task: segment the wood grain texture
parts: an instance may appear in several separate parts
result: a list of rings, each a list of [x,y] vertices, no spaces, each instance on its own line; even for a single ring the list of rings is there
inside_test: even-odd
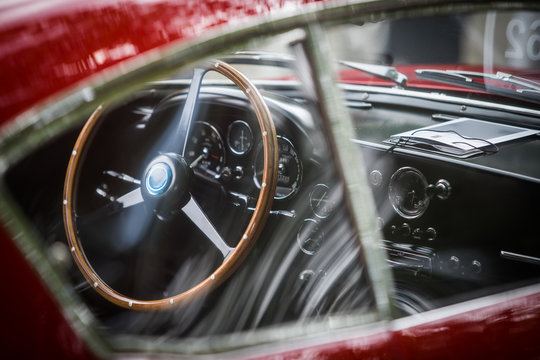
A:
[[[128,297],[118,292],[105,283],[94,270],[86,257],[79,238],[75,221],[76,195],[79,174],[84,162],[84,154],[89,150],[89,141],[97,129],[103,110],[102,106],[98,107],[90,117],[80,133],[75,145],[69,162],[64,185],[63,208],[64,224],[70,250],[75,261],[80,270],[94,290],[111,302],[128,309],[146,311],[164,310],[187,303],[196,298],[206,294],[228,278],[241,263],[249,252],[263,228],[272,205],[277,183],[278,155],[278,146],[275,128],[270,112],[258,90],[246,77],[230,65],[218,60],[213,60],[206,64],[209,71],[215,71],[230,79],[242,90],[255,110],[263,140],[264,162],[264,169],[260,192],[255,209],[246,229],[236,247],[229,257],[207,278],[187,291],[170,297],[156,300],[140,300]]]

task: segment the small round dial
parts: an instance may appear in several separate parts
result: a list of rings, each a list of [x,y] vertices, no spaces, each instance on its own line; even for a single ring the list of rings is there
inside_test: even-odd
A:
[[[419,217],[427,210],[430,200],[426,192],[428,186],[428,182],[422,173],[416,169],[411,167],[404,167],[396,171],[391,177],[389,187],[389,199],[396,212],[403,217],[409,219],[413,219]]]
[[[322,218],[326,218],[331,214],[335,207],[335,203],[330,194],[329,187],[323,184],[317,184],[313,189],[310,194],[310,205],[313,212],[317,217]]]
[[[231,151],[237,155],[241,155],[245,154],[251,150],[253,143],[253,138],[252,131],[249,125],[245,121],[239,120],[235,120],[229,127],[227,139],[228,144]]]
[[[205,176],[209,177],[213,177],[219,174],[225,162],[224,147],[223,142],[219,133],[213,126],[205,122],[198,122],[194,124],[186,146],[186,161],[195,172],[201,173]]]
[[[286,137],[277,136],[279,152],[278,177],[276,191],[274,198],[279,200],[287,198],[294,194],[298,189],[300,185],[302,176],[302,168],[300,160],[292,143]],[[255,164],[254,181],[257,187],[260,188],[262,175],[263,161],[262,151],[259,151]]]
[[[305,253],[309,255],[314,255],[321,247],[323,243],[324,239],[324,234],[320,228],[319,224],[315,220],[311,219],[305,219],[299,230],[297,234],[297,240],[301,250]]]

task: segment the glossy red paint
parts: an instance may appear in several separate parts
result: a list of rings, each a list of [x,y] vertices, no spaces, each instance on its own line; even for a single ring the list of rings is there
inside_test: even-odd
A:
[[[86,78],[118,63],[142,53],[161,47],[171,42],[195,38],[211,28],[228,23],[237,23],[253,17],[269,14],[285,7],[292,8],[317,0],[258,0],[254,1],[232,0],[218,0],[136,1],[114,0],[87,1],[81,0],[55,0],[46,2],[30,1],[0,6],[0,68],[2,72],[2,91],[0,97],[0,126],[19,114],[48,97]]]
[[[58,0],[46,2],[31,1],[5,6],[0,11],[0,68],[2,72],[2,90],[0,96],[0,126],[9,123],[14,117],[51,96],[103,70],[142,53],[164,46],[170,42],[194,38],[211,28],[230,22],[242,21],[250,17],[261,16],[289,5],[300,5],[310,0],[262,0],[245,2],[241,0],[174,1],[130,2],[118,0],[104,1]],[[475,310],[407,327],[402,320],[390,322],[388,329],[368,334],[360,333],[346,340],[314,346],[300,346],[295,350],[266,355],[260,359],[291,359],[320,358],[353,359],[360,358],[383,359],[396,358],[405,359],[540,358],[540,292],[529,296],[515,298]],[[94,359],[93,355],[67,322],[51,295],[4,229],[0,225],[0,240],[3,245],[0,254],[0,270],[3,288],[0,304],[4,330],[10,336],[2,336],[0,343],[3,356],[10,358],[69,358]],[[351,75],[351,80],[361,81]]]
[[[20,359],[71,359],[75,358],[87,360],[95,358],[64,317],[60,309],[38,276],[29,266],[26,260],[3,229],[0,227],[0,242],[2,246],[0,253],[0,279],[3,289],[0,299],[0,307],[2,311],[2,322],[3,334],[0,338],[0,346],[3,358]]]
[[[510,299],[485,307],[473,310],[397,331],[394,336],[395,347],[400,349],[401,355],[404,359],[504,359],[536,359],[540,357],[540,296],[539,292],[527,296]]]
[[[269,360],[318,359],[400,359],[404,360],[423,359],[536,359],[540,358],[540,327],[540,293],[536,292],[529,295],[512,298],[507,299],[500,297],[501,301],[482,306],[483,299],[474,300],[466,304],[437,310],[412,317],[388,322],[386,328],[377,332],[360,330],[356,335],[349,339],[315,346],[312,345],[261,357],[252,357],[248,359]],[[471,306],[469,311],[459,312],[459,307]]]
[[[306,348],[283,352],[279,352],[270,355],[259,357],[251,357],[245,358],[251,360],[285,360],[308,359],[340,359],[344,360],[361,359],[377,359],[381,360],[394,359],[393,349],[391,343],[391,332],[376,332],[362,336],[357,338],[320,345],[311,346]]]

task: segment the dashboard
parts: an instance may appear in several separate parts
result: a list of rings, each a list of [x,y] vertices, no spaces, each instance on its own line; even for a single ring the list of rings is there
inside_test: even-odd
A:
[[[249,255],[231,277],[208,295],[163,316],[157,315],[156,326],[148,326],[146,314],[118,308],[96,294],[74,264],[66,265],[69,279],[77,293],[108,330],[115,332],[131,332],[154,334],[174,332],[178,337],[225,333],[237,329],[247,329],[290,321],[338,314],[353,309],[371,309],[375,306],[372,290],[364,268],[361,248],[343,204],[343,189],[321,130],[302,101],[273,92],[262,90],[276,128],[279,157],[277,186],[268,220]],[[224,258],[183,213],[157,211],[143,204],[128,207],[120,205],[124,196],[139,187],[156,143],[171,132],[171,125],[186,99],[185,85],[172,81],[155,84],[101,113],[96,132],[89,138],[78,180],[78,194],[75,207],[77,231],[88,260],[101,279],[116,291],[136,299],[153,300],[188,290],[209,276]],[[262,152],[262,135],[254,112],[241,90],[225,86],[203,86],[199,95],[196,119],[187,139],[185,157],[193,172],[192,195],[230,248],[236,246],[254,211],[261,186]],[[66,242],[62,216],[61,198],[66,166],[80,128],[64,134],[11,169],[7,176],[8,185],[49,248],[61,247]],[[230,322],[230,315],[243,314],[238,321]],[[29,172],[48,175],[43,177],[29,176]],[[158,189],[159,176],[152,185]]]
[[[496,152],[461,158],[385,142],[392,135],[462,117],[508,123],[509,119],[531,130],[539,130],[533,116],[509,114],[498,109],[469,106],[465,115],[462,107],[448,102],[436,102],[414,93],[393,95],[373,87],[349,86],[344,93],[357,131],[350,138],[362,155],[377,208],[377,221],[383,240],[380,245],[387,253],[387,262],[394,275],[394,306],[398,315],[415,313],[509,288],[538,281],[540,250],[536,240],[536,218],[539,211],[540,176],[536,160],[540,154],[537,134],[499,145]],[[97,295],[73,264],[66,264],[66,273],[77,295],[84,301],[107,330],[120,333],[169,334],[180,337],[215,334],[343,313],[351,310],[368,311],[376,306],[358,238],[345,207],[344,188],[316,114],[294,85],[259,85],[276,126],[279,157],[277,187],[269,217],[251,252],[232,276],[208,295],[173,311],[151,316],[119,308]],[[117,291],[135,298],[152,300],[187,290],[206,279],[223,260],[223,256],[181,212],[158,212],[144,205],[121,209],[117,200],[140,185],[149,157],[160,138],[170,133],[171,123],[186,100],[185,84],[177,81],[155,83],[102,113],[98,131],[90,139],[80,176],[76,213],[79,236],[84,239],[85,255],[101,278]],[[194,174],[192,194],[229,247],[235,247],[251,217],[261,186],[261,134],[254,111],[241,91],[227,86],[202,86],[195,123],[187,139],[185,157]],[[6,180],[11,192],[44,240],[46,249],[54,249],[66,243],[61,199],[66,167],[80,128],[63,134],[9,170]]]
[[[540,155],[539,129],[534,117],[528,118],[522,114],[510,114],[485,106],[464,106],[460,98],[456,104],[441,102],[434,106],[428,95],[415,94],[404,103],[401,95],[393,97],[375,92],[370,94],[371,108],[350,110],[358,132],[353,140],[365,160],[369,183],[376,202],[378,213],[377,221],[384,240],[382,247],[386,250],[396,283],[397,306],[404,312],[413,312],[441,306],[538,281],[540,274],[540,248],[535,240],[536,234],[535,218],[539,212],[540,178],[537,160]],[[497,144],[496,150],[469,157],[458,157],[428,148],[396,145],[387,141],[395,134],[439,127],[463,119],[475,119],[479,125],[478,133],[487,134],[490,127],[500,124],[522,125],[528,136]],[[348,96],[354,99],[359,93],[351,90]],[[383,96],[386,104],[378,103]],[[387,106],[389,100],[394,106]],[[436,133],[438,137],[446,134]]]

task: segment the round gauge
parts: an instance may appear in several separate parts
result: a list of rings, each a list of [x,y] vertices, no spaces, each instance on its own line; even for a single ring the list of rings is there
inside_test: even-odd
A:
[[[284,199],[289,197],[295,193],[300,185],[302,174],[302,169],[300,160],[292,143],[286,137],[277,136],[279,153],[278,175],[276,191],[274,199]],[[262,178],[263,158],[262,151],[259,151],[255,162],[254,181],[257,187],[260,188],[261,178]]]
[[[240,120],[236,120],[229,126],[227,140],[230,150],[237,155],[241,155],[245,154],[250,151],[253,143],[253,137],[251,129],[249,125],[244,121]]]
[[[216,129],[206,122],[196,122],[190,134],[186,148],[186,160],[192,169],[196,172],[201,173],[205,176],[209,177],[213,177],[219,174],[225,162],[224,147],[221,137]]]
[[[326,218],[331,214],[335,207],[335,202],[331,199],[329,191],[329,187],[323,184],[317,184],[313,189],[310,194],[310,205],[313,212],[317,217],[322,218]]]
[[[389,187],[389,199],[396,212],[403,217],[409,219],[413,219],[421,216],[427,209],[430,199],[426,192],[428,186],[428,182],[422,173],[416,169],[411,167],[404,167],[396,171],[391,177]]]
[[[315,220],[311,219],[305,219],[299,230],[297,234],[297,240],[301,250],[305,253],[309,255],[314,255],[321,247],[324,240],[324,235],[320,228],[319,224]]]

